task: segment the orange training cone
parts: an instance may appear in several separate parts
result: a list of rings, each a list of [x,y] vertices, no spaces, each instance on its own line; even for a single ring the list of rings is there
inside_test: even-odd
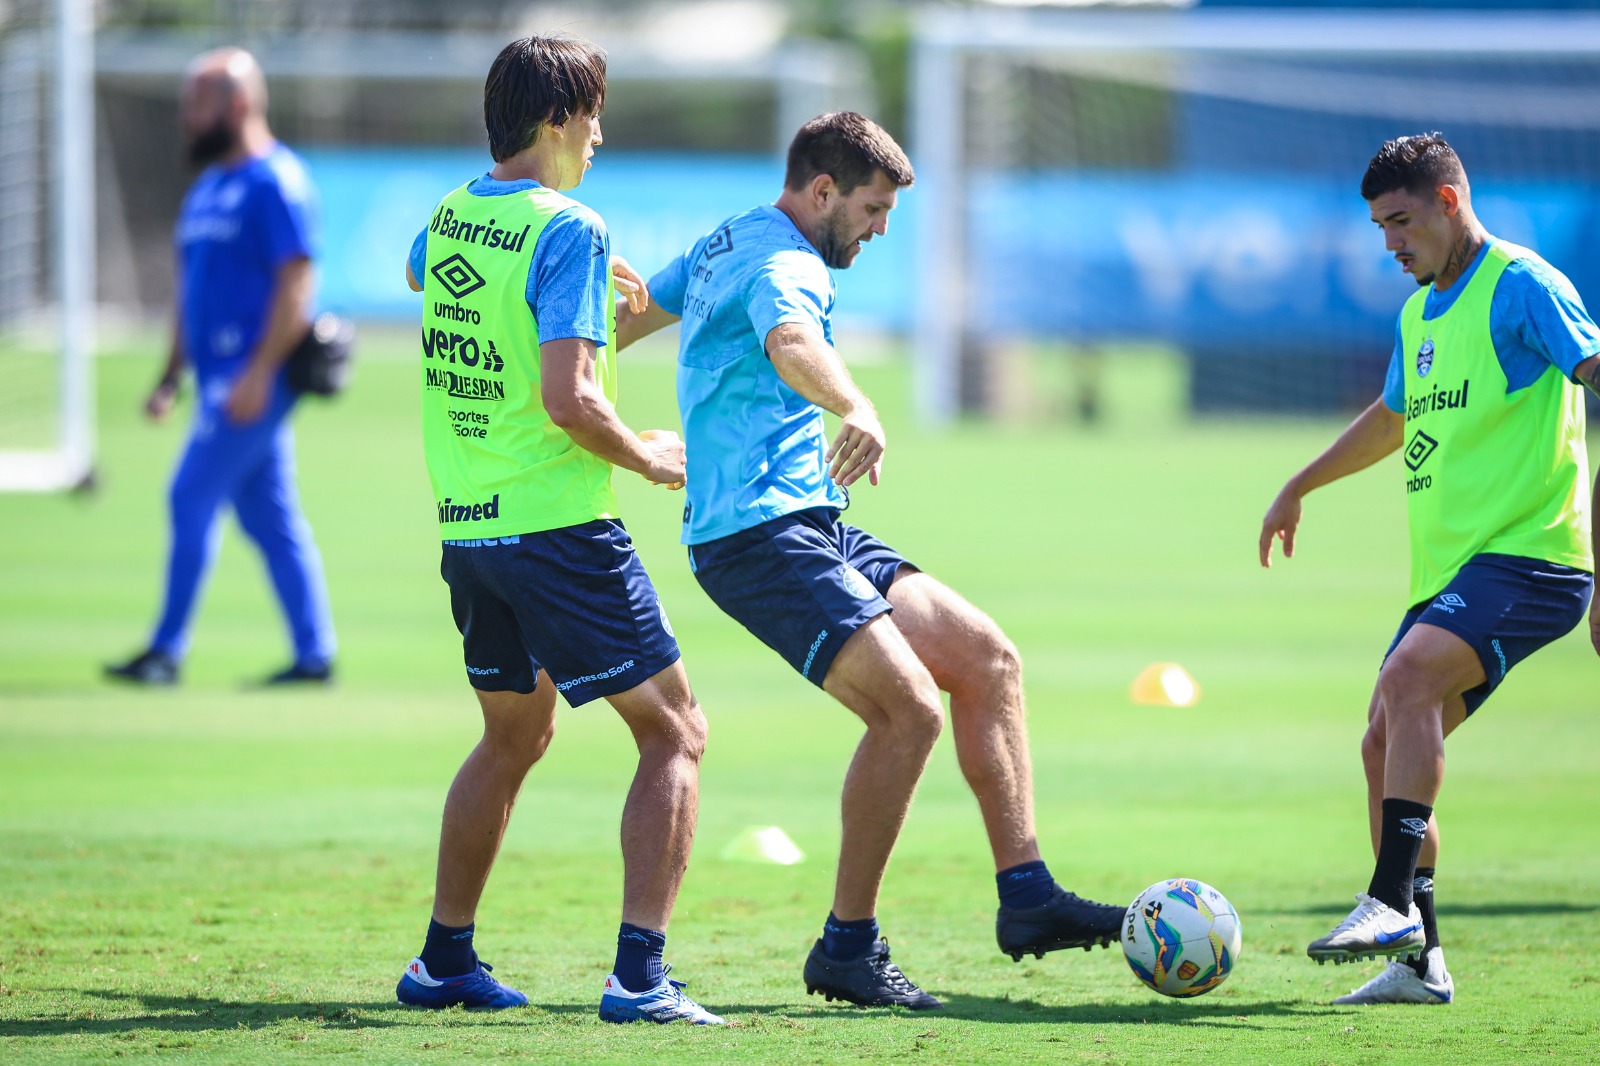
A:
[[[1180,664],[1169,662],[1157,662],[1148,666],[1139,673],[1130,686],[1130,696],[1134,704],[1179,707],[1188,707],[1194,705],[1200,697],[1200,689],[1190,674]]]

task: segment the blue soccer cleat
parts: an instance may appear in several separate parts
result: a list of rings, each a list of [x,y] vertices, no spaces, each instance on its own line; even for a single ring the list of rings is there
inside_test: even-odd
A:
[[[696,1025],[725,1025],[724,1019],[707,1011],[683,993],[684,983],[664,978],[660,984],[642,993],[628,992],[613,973],[606,978],[599,1010],[599,1017],[606,1022],[623,1023],[644,1020],[663,1024],[681,1020]]]
[[[415,958],[407,967],[396,988],[397,999],[402,1005],[432,1009],[442,1009],[458,1005],[470,1010],[496,1010],[526,1005],[528,1001],[524,994],[494,979],[490,974],[492,967],[480,961],[474,971],[465,975],[441,979],[432,978],[420,958]]]

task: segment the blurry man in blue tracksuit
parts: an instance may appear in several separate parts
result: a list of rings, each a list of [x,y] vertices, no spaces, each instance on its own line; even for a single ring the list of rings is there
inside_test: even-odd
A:
[[[259,65],[248,52],[230,47],[207,53],[192,63],[184,82],[181,110],[189,162],[204,169],[184,199],[174,236],[178,270],[174,338],[164,373],[146,403],[146,413],[157,421],[171,412],[185,363],[194,368],[197,396],[194,422],[170,485],[171,545],[162,611],[146,650],[125,663],[107,667],[107,677],[148,685],[176,683],[198,595],[219,544],[218,510],[231,503],[241,526],[262,552],[290,631],[294,659],[268,683],[325,682],[331,678],[335,644],[320,556],[297,498],[290,414],[296,397],[284,381],[283,364],[309,327],[315,284],[312,261],[318,237],[317,199],[300,158],[275,140],[266,121],[267,88]]]

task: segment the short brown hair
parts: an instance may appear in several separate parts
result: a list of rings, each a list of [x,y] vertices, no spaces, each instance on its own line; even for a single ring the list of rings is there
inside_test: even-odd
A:
[[[576,113],[597,114],[603,110],[606,87],[606,52],[588,41],[565,33],[546,36],[529,36],[513,41],[502,49],[492,65],[484,87],[484,116],[491,154],[497,163],[512,157],[536,142],[540,126],[563,124]]]
[[[872,181],[875,171],[881,171],[899,188],[910,186],[914,181],[914,172],[904,152],[889,134],[872,121],[855,112],[841,111],[820,115],[803,125],[789,146],[785,182],[786,189],[799,191],[820,174],[830,175],[842,194],[847,195],[857,187]]]

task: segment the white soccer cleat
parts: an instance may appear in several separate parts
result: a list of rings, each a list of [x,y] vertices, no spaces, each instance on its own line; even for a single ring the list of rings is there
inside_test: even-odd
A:
[[[1413,902],[1409,914],[1403,915],[1386,904],[1364,893],[1357,893],[1358,906],[1330,934],[1311,943],[1306,954],[1320,963],[1331,961],[1337,964],[1367,958],[1411,958],[1421,953],[1426,942],[1419,908]]]
[[[1353,992],[1332,1001],[1336,1005],[1365,1005],[1389,1003],[1424,1004],[1449,1004],[1453,997],[1453,980],[1445,967],[1441,948],[1436,947],[1425,952],[1427,962],[1426,975],[1420,978],[1410,963],[1393,960],[1377,975]]]
[[[682,992],[685,983],[663,977],[660,984],[642,993],[633,993],[627,990],[613,974],[606,978],[598,1014],[602,1020],[615,1023],[627,1023],[640,1020],[664,1024],[680,1020],[695,1025],[724,1025],[724,1019],[708,1011]]]

